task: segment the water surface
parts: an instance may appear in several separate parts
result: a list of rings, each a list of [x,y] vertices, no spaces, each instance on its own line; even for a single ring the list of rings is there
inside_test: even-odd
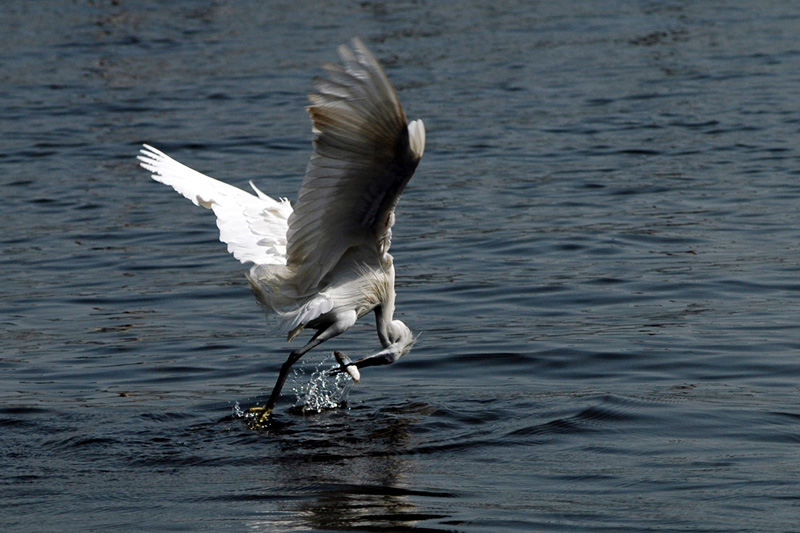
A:
[[[793,3],[583,2],[366,2],[326,6],[303,2],[11,2],[0,8],[2,232],[0,236],[0,465],[0,524],[4,531],[568,531],[789,531],[798,525],[800,416],[800,283],[799,136],[800,13]],[[310,151],[310,125],[304,109],[311,78],[354,35],[362,36],[385,65],[411,118],[424,118],[429,133],[426,154],[398,209],[395,232],[399,317],[421,335],[413,351],[394,366],[368,370],[343,409],[303,415],[289,409],[314,369],[337,348],[357,357],[379,346],[369,318],[310,357],[279,405],[278,424],[267,434],[250,431],[236,413],[266,396],[291,346],[271,332],[249,291],[242,266],[224,252],[211,215],[148,178],[133,159],[143,141],[204,172],[244,188],[250,179],[272,196],[295,197]]]

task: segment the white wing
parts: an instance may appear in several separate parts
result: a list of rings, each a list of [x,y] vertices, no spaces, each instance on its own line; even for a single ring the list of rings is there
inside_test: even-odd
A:
[[[333,269],[346,251],[352,247],[369,246],[381,257],[388,249],[394,210],[400,196],[415,170],[424,150],[425,130],[421,120],[408,123],[397,94],[375,58],[360,40],[353,39],[352,50],[343,45],[338,50],[344,66],[325,64],[326,78],[314,78],[316,93],[310,95],[312,104],[308,109],[313,122],[314,150],[292,214],[289,218],[287,265],[294,270],[294,280],[301,293],[316,288],[325,275]]]
[[[260,191],[251,183],[256,195],[209,177],[178,162],[151,146],[145,145],[138,158],[142,167],[151,172],[153,179],[170,186],[197,205],[213,210],[217,218],[217,225],[220,231],[220,240],[228,245],[228,251],[243,263],[251,262],[257,264],[285,264],[288,221],[292,208],[287,200],[276,201]]]

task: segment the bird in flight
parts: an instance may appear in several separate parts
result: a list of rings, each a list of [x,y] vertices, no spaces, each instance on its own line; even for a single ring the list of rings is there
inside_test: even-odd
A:
[[[137,158],[154,180],[170,186],[196,204],[214,211],[221,239],[237,260],[252,265],[247,276],[255,297],[267,313],[278,315],[290,342],[306,328],[315,331],[307,343],[289,354],[266,404],[249,409],[258,427],[268,423],[290,369],[305,353],[322,343],[347,331],[360,318],[373,310],[382,351],[354,361],[341,352],[334,352],[339,365],[335,372],[346,372],[358,383],[363,367],[391,364],[410,351],[415,339],[407,325],[395,318],[395,268],[389,252],[397,202],[416,169],[424,151],[426,135],[422,120],[408,122],[397,94],[375,57],[359,38],[338,48],[341,64],[324,64],[325,76],[315,77],[308,110],[312,121],[313,151],[294,206],[285,199],[274,200],[251,183],[254,194],[197,172],[146,144]]]

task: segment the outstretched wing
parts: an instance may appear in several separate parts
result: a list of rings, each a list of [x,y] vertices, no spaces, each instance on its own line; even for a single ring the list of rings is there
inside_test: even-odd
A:
[[[178,162],[151,146],[145,145],[138,158],[142,167],[151,172],[153,179],[170,186],[197,205],[212,209],[217,218],[217,225],[220,231],[220,240],[228,245],[228,251],[242,263],[269,264],[285,264],[288,221],[292,208],[287,200],[276,201],[260,191],[251,183],[256,195],[209,177]]]
[[[376,59],[359,39],[353,39],[351,49],[343,45],[338,49],[343,66],[325,64],[326,77],[314,79],[316,92],[308,96],[313,104],[308,108],[313,124],[314,150],[292,214],[289,218],[287,250],[287,265],[294,270],[297,287],[302,292],[315,288],[327,273],[333,269],[346,251],[352,247],[371,246],[380,254],[387,251],[394,210],[400,196],[415,170],[424,150],[425,138],[424,124],[418,120],[408,124],[398,96]]]

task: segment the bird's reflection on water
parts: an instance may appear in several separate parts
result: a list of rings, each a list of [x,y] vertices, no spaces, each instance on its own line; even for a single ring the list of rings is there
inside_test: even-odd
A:
[[[289,420],[274,429],[270,437],[279,441],[279,452],[263,460],[276,468],[268,468],[270,478],[264,480],[264,487],[295,487],[292,493],[276,499],[273,494],[266,500],[263,518],[250,521],[249,526],[257,530],[269,530],[279,524],[284,527],[321,530],[404,530],[425,531],[423,521],[446,518],[447,515],[423,512],[414,501],[421,498],[451,498],[450,494],[410,487],[410,479],[419,477],[418,462],[408,460],[423,440],[410,430],[434,409],[430,405],[417,403],[385,408],[369,417],[357,416],[341,411],[329,411],[302,417],[302,424]]]

